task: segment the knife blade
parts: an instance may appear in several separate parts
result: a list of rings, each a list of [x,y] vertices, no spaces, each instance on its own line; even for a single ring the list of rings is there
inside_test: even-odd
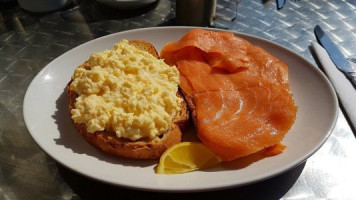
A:
[[[350,80],[354,87],[356,88],[356,70],[351,66],[349,62],[341,52],[339,49],[329,37],[322,29],[319,25],[316,25],[314,29],[315,34],[319,42],[324,48],[327,52],[329,56],[337,68],[344,73],[346,77]]]
[[[280,9],[285,5],[286,1],[287,0],[277,0],[277,8]]]

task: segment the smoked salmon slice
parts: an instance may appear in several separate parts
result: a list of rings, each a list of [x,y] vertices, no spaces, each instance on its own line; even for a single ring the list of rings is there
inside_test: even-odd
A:
[[[228,32],[223,32],[203,31],[199,29],[194,29],[189,32],[182,37],[179,42],[175,42],[169,43],[162,49],[161,54],[165,59],[168,64],[173,64],[175,60],[173,58],[171,53],[184,48],[194,47],[199,49],[204,52],[207,60],[211,65],[212,67],[216,67],[224,69],[230,72],[235,72],[239,68],[245,68],[249,66],[245,65],[248,63],[248,58],[246,54],[247,41],[237,37],[233,37],[233,34]],[[240,47],[237,50],[236,46]]]
[[[181,77],[180,87],[188,99],[192,99],[193,103],[190,108],[196,112],[195,121],[199,139],[224,161],[230,161],[280,144],[285,135],[291,128],[296,118],[297,108],[292,97],[288,80],[288,67],[283,63],[261,48],[253,45],[247,41],[230,33],[195,29],[190,31],[178,41],[169,43],[161,50],[161,56],[168,64],[177,66]],[[284,148],[280,150],[274,152],[282,152]]]
[[[293,105],[293,101],[288,94],[283,91],[266,84],[263,86],[251,87],[233,91],[226,90],[210,91],[203,93],[196,93],[194,97],[196,106],[199,138],[205,145],[211,149],[224,160],[231,160],[254,153],[264,148],[279,143],[283,138],[284,134],[290,127],[285,124],[291,124],[294,120],[294,111],[285,111],[285,106]],[[284,101],[279,101],[285,94],[290,97]]]

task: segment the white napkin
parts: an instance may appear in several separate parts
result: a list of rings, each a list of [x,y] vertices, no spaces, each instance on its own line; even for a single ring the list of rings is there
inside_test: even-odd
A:
[[[356,129],[356,91],[352,84],[346,77],[334,64],[326,51],[322,46],[313,41],[312,46],[326,74],[333,85],[335,89],[339,99],[345,111],[350,123],[350,126],[352,126],[354,132]]]

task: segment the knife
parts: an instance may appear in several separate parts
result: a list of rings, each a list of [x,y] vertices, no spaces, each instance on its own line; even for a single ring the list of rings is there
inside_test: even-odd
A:
[[[350,80],[354,87],[356,88],[356,70],[351,66],[349,62],[334,43],[332,41],[329,37],[322,29],[319,25],[316,25],[314,31],[317,38],[319,42],[324,48],[327,52],[329,56],[337,68],[344,73],[346,77]]]
[[[348,120],[349,124],[355,135],[356,135],[356,94],[355,89],[351,83],[338,68],[337,68],[324,48],[316,42],[312,42],[312,46],[314,50],[314,52],[322,67],[324,72],[328,77],[334,87],[340,101],[343,112]]]
[[[280,9],[285,5],[286,1],[287,0],[277,0],[277,8]]]

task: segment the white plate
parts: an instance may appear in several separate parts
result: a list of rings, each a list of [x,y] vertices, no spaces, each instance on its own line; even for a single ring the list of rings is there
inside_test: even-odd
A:
[[[176,175],[158,175],[154,173],[157,161],[133,161],[112,157],[100,152],[88,144],[84,140],[72,125],[67,107],[65,88],[75,68],[87,59],[92,52],[112,48],[113,44],[123,39],[141,39],[151,42],[159,51],[169,41],[176,41],[192,27],[161,27],[155,28],[138,29],[114,34],[93,40],[77,47],[65,53],[47,65],[32,81],[26,93],[24,101],[24,118],[28,129],[33,138],[43,150],[60,163],[75,171],[92,178],[108,183],[120,186],[145,190],[164,191],[198,191],[218,189],[240,186],[269,178],[284,172],[301,163],[314,153],[325,142],[332,130],[337,118],[337,98],[331,85],[319,69],[300,56],[281,46],[260,38],[244,34],[238,34],[253,43],[262,47],[289,65],[290,84],[296,104],[299,108],[296,122],[283,141],[287,148],[282,154],[257,161],[246,167],[239,169],[222,169],[222,168]]]
[[[158,0],[96,0],[99,2],[108,6],[121,9],[131,9],[143,7],[152,3]]]

